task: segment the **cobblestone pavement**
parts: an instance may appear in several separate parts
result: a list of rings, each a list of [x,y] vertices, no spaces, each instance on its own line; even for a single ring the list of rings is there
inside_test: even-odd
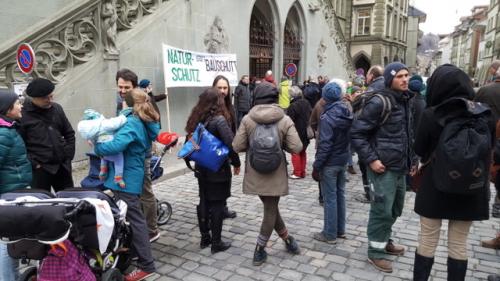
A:
[[[411,280],[415,250],[419,227],[418,217],[413,211],[414,193],[407,193],[405,209],[402,217],[398,219],[393,228],[393,239],[398,243],[405,245],[408,249],[404,256],[394,258],[394,272],[390,274],[381,273],[373,268],[366,260],[367,245],[366,228],[368,217],[369,206],[353,199],[362,194],[361,178],[358,171],[358,175],[351,176],[346,188],[347,226],[347,240],[338,239],[338,245],[331,245],[313,240],[312,233],[321,231],[323,223],[323,208],[317,204],[318,186],[310,177],[299,180],[290,180],[290,194],[280,200],[280,211],[290,232],[298,241],[303,252],[295,257],[284,250],[284,244],[274,232],[268,244],[268,260],[264,265],[257,267],[252,265],[253,252],[262,217],[262,204],[256,196],[243,195],[241,189],[242,176],[233,177],[232,197],[228,201],[228,206],[237,212],[237,218],[225,220],[223,231],[223,238],[232,242],[232,247],[226,251],[212,255],[209,248],[201,250],[199,246],[200,236],[197,225],[195,206],[198,200],[196,180],[192,174],[187,174],[155,184],[155,192],[160,199],[169,201],[173,207],[173,216],[170,222],[161,228],[161,238],[153,244],[154,254],[157,264],[157,274],[147,280],[340,280],[344,281],[355,280]],[[499,225],[497,218],[487,221],[474,223],[468,240],[469,264],[466,280],[486,280],[487,274],[500,272],[500,257],[497,251],[480,247],[480,240],[493,238]],[[446,239],[442,239],[437,249],[436,258],[432,273],[432,280],[446,280]],[[444,226],[440,236],[447,238],[447,233]],[[310,151],[309,156],[315,155]]]

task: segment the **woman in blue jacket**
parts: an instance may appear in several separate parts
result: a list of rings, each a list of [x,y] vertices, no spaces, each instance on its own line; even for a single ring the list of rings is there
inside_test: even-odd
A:
[[[6,91],[0,90],[0,194],[8,192],[12,190],[24,188],[28,186],[32,179],[32,174],[31,165],[28,159],[25,145],[23,140],[16,130],[17,125],[15,120],[19,120],[22,116],[21,112],[22,106],[18,96],[14,93]],[[0,245],[0,280],[17,280],[18,276],[18,261],[9,257],[5,243]]]
[[[154,260],[152,256],[148,234],[148,230],[144,216],[141,209],[139,196],[141,196],[145,169],[144,164],[146,153],[150,148],[152,142],[156,137],[159,131],[159,115],[148,101],[148,97],[146,93],[138,89],[133,89],[126,94],[125,101],[128,107],[120,112],[127,117],[127,123],[115,133],[113,140],[105,143],[97,143],[95,147],[95,154],[103,156],[116,154],[121,152],[124,156],[124,164],[123,179],[127,184],[124,189],[114,181],[114,166],[108,167],[109,173],[104,185],[108,188],[113,190],[115,197],[126,202],[128,206],[127,219],[131,226],[132,232],[132,246],[138,257],[138,268],[126,276],[124,280],[142,280],[155,272]]]

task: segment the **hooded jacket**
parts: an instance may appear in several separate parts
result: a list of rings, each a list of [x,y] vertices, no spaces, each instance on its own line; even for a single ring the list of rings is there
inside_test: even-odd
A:
[[[464,72],[452,65],[446,64],[437,68],[428,80],[426,100],[427,98],[427,107],[422,115],[420,125],[417,130],[415,142],[415,153],[423,158],[420,162],[427,163],[438,143],[443,127],[438,124],[438,113],[440,117],[443,113],[452,116],[456,116],[465,111],[457,108],[441,111],[436,113],[434,107],[442,103],[451,98],[461,97],[470,100],[474,99],[474,91],[470,83],[470,79]],[[484,188],[481,193],[469,195],[460,195],[444,193],[436,189],[432,174],[432,162],[423,170],[422,183],[416,195],[415,204],[415,212],[424,217],[438,219],[463,220],[467,221],[476,220],[485,220],[489,218],[489,204],[490,192],[489,187]],[[494,125],[492,119],[491,126],[492,136],[494,136]]]
[[[30,185],[32,178],[32,168],[27,156],[26,148],[23,140],[16,130],[16,123],[4,116],[0,116],[0,194],[16,189],[24,188]]]
[[[107,188],[133,194],[141,195],[144,177],[144,163],[147,151],[151,149],[151,144],[158,134],[159,130],[159,122],[143,122],[138,116],[134,115],[131,108],[126,108],[120,114],[127,116],[127,123],[116,132],[112,141],[95,144],[95,154],[102,156],[113,155],[122,152],[124,156],[124,164],[123,179],[126,184],[126,188],[121,188],[114,180],[115,173],[112,164],[109,168],[108,176],[104,184]]]
[[[308,137],[307,132],[308,125],[312,110],[308,101],[301,97],[296,97],[298,98],[293,98],[291,102],[289,107],[287,108],[286,113],[292,120],[298,133],[302,143],[304,150],[310,142]]]
[[[293,122],[290,117],[285,115],[283,110],[276,104],[261,104],[253,107],[249,113],[244,117],[233,141],[233,148],[235,152],[245,152],[249,147],[249,139],[255,130],[257,123],[262,124],[271,124],[277,122],[278,130],[283,149],[288,152],[293,153],[298,153],[302,151],[302,144]],[[261,174],[254,170],[248,162],[247,156],[246,161],[243,185],[243,193],[266,196],[280,196],[288,194],[288,177],[285,156],[281,165],[277,170],[269,174]]]
[[[337,101],[332,103],[326,103],[324,111],[320,118],[319,134],[318,143],[315,159],[313,166],[314,170],[321,171],[326,166],[345,166],[348,160],[350,151],[349,150],[350,135],[349,132],[352,122],[353,116],[351,112],[343,101]]]

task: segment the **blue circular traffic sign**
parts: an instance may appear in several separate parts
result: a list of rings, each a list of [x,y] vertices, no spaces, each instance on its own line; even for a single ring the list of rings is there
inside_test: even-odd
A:
[[[296,75],[297,71],[297,67],[294,63],[290,63],[285,66],[285,72],[287,76],[292,77]]]
[[[19,68],[23,73],[27,74],[31,73],[34,67],[35,63],[35,55],[33,50],[29,44],[25,43],[24,43],[20,45],[19,46],[16,53],[16,60]]]

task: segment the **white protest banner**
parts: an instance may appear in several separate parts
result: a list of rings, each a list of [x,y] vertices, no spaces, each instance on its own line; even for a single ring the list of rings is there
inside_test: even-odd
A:
[[[165,87],[211,87],[214,79],[218,75],[224,75],[229,81],[231,85],[237,85],[239,80],[237,75],[236,64],[236,54],[217,54],[196,52],[173,47],[163,44],[163,55],[164,71]]]

